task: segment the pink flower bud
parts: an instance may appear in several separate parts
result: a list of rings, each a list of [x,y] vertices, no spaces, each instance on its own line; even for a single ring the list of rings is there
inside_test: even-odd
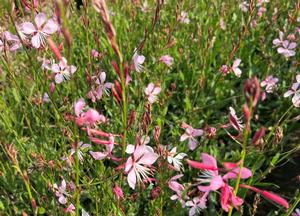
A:
[[[255,76],[254,78],[246,80],[245,84],[244,85],[244,92],[248,105],[255,107],[256,106],[260,96],[260,87],[258,79]]]
[[[55,89],[55,87],[56,87],[54,82],[51,82],[50,87],[50,92],[53,93],[54,93]]]
[[[263,127],[259,129],[255,134],[252,140],[252,144],[257,145],[259,144],[259,142],[265,135],[266,128],[264,127]]]
[[[113,191],[115,195],[118,200],[124,199],[124,194],[121,188],[122,187],[117,186],[119,185],[114,185],[116,186],[113,188]]]

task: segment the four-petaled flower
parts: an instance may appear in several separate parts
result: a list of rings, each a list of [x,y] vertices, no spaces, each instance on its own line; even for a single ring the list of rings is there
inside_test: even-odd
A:
[[[184,170],[183,169],[183,165],[181,161],[183,158],[187,156],[188,155],[184,153],[180,153],[176,154],[177,150],[177,148],[175,147],[173,148],[172,148],[170,152],[166,153],[168,154],[167,159],[170,164],[174,164],[173,165],[176,171]]]
[[[185,205],[189,207],[190,207],[189,214],[189,216],[193,216],[195,215],[203,209],[207,208],[206,207],[206,197],[200,197],[202,198],[196,197],[195,196],[192,200],[188,201],[187,201]]]
[[[180,137],[180,141],[186,141],[184,140],[188,139],[188,145],[190,150],[194,150],[197,146],[198,142],[196,139],[196,137],[202,136],[204,133],[205,132],[201,129],[195,129],[191,126],[183,122],[181,126],[184,130],[185,128],[185,133]]]
[[[278,47],[277,50],[278,53],[284,55],[286,57],[290,57],[295,55],[295,49],[297,45],[295,42],[292,42],[288,40],[284,40],[284,34],[281,30],[279,33],[279,38],[274,39],[273,41],[273,45],[276,47]]]
[[[105,72],[101,72],[99,76],[92,76],[92,80],[93,79],[95,83],[95,87],[92,87],[92,88],[89,92],[87,96],[94,102],[97,100],[99,100],[102,98],[103,92],[108,95],[108,89],[111,89],[113,85],[113,84],[109,82],[105,82],[106,80],[106,74]]]
[[[74,65],[68,66],[67,64],[67,60],[63,57],[59,64],[52,64],[51,69],[52,71],[55,75],[55,82],[58,84],[62,83],[61,82],[69,80],[71,75],[75,73],[77,69]]]
[[[160,87],[156,87],[153,83],[149,83],[145,90],[144,91],[148,99],[148,101],[151,105],[152,104],[157,100],[157,95],[160,93],[161,89]]]
[[[300,107],[300,87],[299,89],[300,85],[300,74],[296,76],[296,78],[297,82],[292,85],[291,89],[286,92],[285,91],[284,97],[288,97],[292,95],[293,95],[292,99],[292,103],[293,103],[295,107]]]
[[[34,25],[30,22],[26,22],[22,24],[22,26],[21,31],[26,34],[31,35],[33,35],[31,39],[32,46],[36,48],[40,48],[40,47],[45,45],[45,41],[47,37],[54,33],[58,30],[58,26],[54,20],[52,19],[47,20],[47,16],[43,13],[40,13],[35,16],[34,22],[35,20],[35,25]]]
[[[160,57],[160,61],[167,65],[169,67],[172,65],[174,60],[173,57],[172,57],[169,55],[165,55]]]
[[[66,182],[67,181],[63,180],[62,179],[61,186],[59,186],[55,183],[53,186],[55,190],[55,194],[58,198],[59,203],[64,204],[68,203],[67,202],[67,198],[68,194],[66,191]]]
[[[261,87],[265,87],[265,91],[268,93],[272,93],[277,87],[278,78],[274,77],[272,76],[274,75],[269,75],[271,76],[268,76],[265,80],[261,82]]]
[[[150,146],[144,145],[140,145],[135,148],[135,149],[134,153],[129,157],[125,165],[125,172],[128,173],[127,180],[129,185],[132,189],[136,189],[135,188],[137,181],[141,183],[145,180],[148,181],[149,179],[149,175],[152,175],[152,169],[148,166],[151,166],[157,159],[159,157]]]

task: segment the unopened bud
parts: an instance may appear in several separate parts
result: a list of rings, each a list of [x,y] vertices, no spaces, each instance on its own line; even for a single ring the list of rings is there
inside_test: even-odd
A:
[[[159,139],[161,131],[161,128],[157,125],[156,127],[155,125],[154,132],[154,140],[157,142],[155,143],[159,143]]]
[[[115,185],[115,188],[114,186],[113,191],[117,199],[120,200],[124,199],[124,194],[122,190],[122,188],[117,185]]]
[[[33,209],[36,209],[37,205],[36,206],[36,202],[34,198],[31,199],[31,204]]]
[[[244,92],[248,105],[255,107],[256,106],[258,101],[259,101],[260,93],[260,86],[257,78],[255,76],[254,78],[246,80],[244,87]]]
[[[257,145],[258,145],[263,137],[264,137],[266,129],[267,128],[263,127],[261,128],[257,131],[253,137],[252,142],[252,144]]]
[[[154,199],[158,198],[161,193],[161,188],[158,186],[156,186],[156,187],[152,189],[151,194],[151,198]]]

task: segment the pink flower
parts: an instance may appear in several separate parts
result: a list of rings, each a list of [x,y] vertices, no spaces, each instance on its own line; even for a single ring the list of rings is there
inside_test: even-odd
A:
[[[56,183],[53,185],[55,190],[55,193],[58,198],[59,203],[64,204],[68,203],[67,202],[67,198],[65,198],[69,195],[68,194],[66,191],[66,182],[67,181],[63,180],[62,179],[61,186],[58,187],[58,185]]]
[[[237,77],[240,77],[242,72],[238,66],[240,65],[241,61],[241,59],[236,59],[233,63],[232,67],[231,68],[234,73]]]
[[[167,157],[168,163],[173,164],[174,167],[176,171],[178,171],[183,170],[183,166],[181,160],[188,155],[184,153],[180,153],[176,154],[177,150],[177,149],[175,146],[174,149],[173,147],[169,153],[168,151],[168,155]]]
[[[150,104],[153,104],[157,99],[157,95],[160,93],[161,89],[160,87],[156,87],[153,83],[149,83],[145,90],[144,91],[147,97]]]
[[[230,67],[229,67],[226,65],[222,65],[220,69],[219,70],[224,76],[228,74],[230,71]]]
[[[64,209],[64,212],[67,213],[75,213],[75,206],[71,203],[68,207]]]
[[[300,85],[300,75],[297,75],[296,78],[297,82],[292,85],[291,89],[286,92],[285,91],[284,97],[288,97],[293,95],[292,99],[292,103],[293,103],[295,107],[300,107],[300,87],[299,89]]]
[[[103,92],[108,95],[108,89],[111,89],[113,86],[113,84],[108,82],[105,82],[106,78],[106,74],[105,72],[101,72],[99,76],[93,76],[92,79],[94,80],[95,86],[91,88],[93,89],[91,90],[90,90],[87,96],[94,102],[96,102],[96,100],[100,100],[102,98]]]
[[[97,50],[93,49],[91,51],[91,55],[93,58],[97,58],[101,55],[100,54]]]
[[[197,179],[200,184],[209,184],[208,186],[204,186],[200,185],[198,187],[199,190],[203,192],[215,191],[219,189],[223,186],[224,182],[221,175],[219,175],[218,170],[217,163],[216,159],[208,154],[202,152],[201,156],[202,162],[187,160],[188,164],[193,167],[198,169],[205,170],[201,176]]]
[[[261,82],[261,87],[265,87],[265,91],[268,93],[272,93],[277,87],[278,78],[274,77],[271,75],[269,76],[265,79],[265,80]]]
[[[223,18],[221,18],[219,22],[220,27],[222,30],[226,30],[226,26]]]
[[[282,43],[282,47],[279,47],[277,50],[278,53],[284,55],[286,57],[290,57],[295,55],[296,53],[295,54],[295,49],[297,45],[295,42],[290,42],[286,40]]]
[[[144,145],[140,145],[135,148],[135,149],[134,153],[128,159],[125,165],[125,170],[128,174],[127,180],[129,185],[134,190],[137,182],[143,182],[143,180],[149,180],[148,176],[152,174],[152,171],[150,167],[157,159],[158,158],[158,154],[154,153],[154,150],[149,146]]]
[[[105,144],[106,150],[105,152],[95,152],[91,151],[89,152],[95,160],[102,160],[107,157],[111,156],[113,154],[111,154],[114,147],[114,137],[112,134],[109,138],[109,140],[108,144]]]
[[[11,33],[7,31],[5,31],[2,36],[3,38],[3,40],[0,39],[0,52],[6,50],[12,52],[14,52],[19,49],[22,45],[18,37],[19,36],[14,35]]]
[[[206,196],[202,196],[201,198],[197,197],[194,197],[193,200],[188,201],[186,202],[186,206],[190,207],[189,214],[189,216],[193,216],[200,212],[201,210],[206,208],[206,200],[207,202]]]
[[[246,2],[248,1],[246,1],[242,2],[239,6],[240,8],[243,12],[247,12],[249,8],[249,3]]]
[[[26,22],[22,24],[22,32],[29,35],[33,35],[31,39],[32,46],[36,48],[40,48],[40,47],[45,45],[45,39],[49,36],[54,33],[58,30],[58,26],[53,19],[51,19],[47,20],[47,16],[43,13],[38,13],[40,14],[37,14],[34,20],[35,21],[35,25],[29,22]]]
[[[74,109],[76,117],[76,124],[80,126],[87,125],[87,126],[91,126],[99,122],[105,122],[106,120],[104,116],[99,114],[97,111],[91,108],[87,108],[83,99],[81,97],[74,105]],[[86,113],[84,110],[84,109],[86,110],[87,109]]]
[[[117,185],[115,185],[115,188],[114,186],[113,191],[117,199],[120,200],[124,198],[124,194],[122,190],[122,188]]]
[[[178,200],[181,204],[184,209],[185,206],[185,202],[182,196],[185,189],[183,185],[176,181],[184,175],[182,174],[179,175],[173,176],[168,182],[168,187],[176,193],[169,198],[172,200]]]
[[[62,83],[61,82],[69,80],[71,75],[75,73],[77,69],[74,65],[68,66],[67,64],[67,60],[63,57],[59,64],[52,64],[51,69],[52,71],[55,75],[55,82],[58,84]]]
[[[134,54],[132,58],[134,70],[137,72],[142,72],[144,69],[143,64],[145,61],[145,56],[141,55],[138,54],[137,49],[135,49],[134,52]]]
[[[191,126],[183,122],[181,127],[184,129],[185,129],[185,133],[180,137],[180,141],[185,141],[187,138],[189,142],[188,141],[189,148],[190,150],[194,150],[197,146],[198,142],[196,139],[196,137],[202,136],[204,133],[205,132],[201,129],[195,129]]]
[[[192,167],[199,169],[204,170],[204,171],[198,180],[200,184],[206,183],[204,184],[209,184],[210,185],[202,186],[198,186],[198,189],[203,192],[215,191],[221,188],[225,183],[229,179],[236,179],[240,171],[240,167],[236,167],[231,170],[230,170],[222,177],[219,173],[216,159],[208,154],[202,152],[201,156],[202,162],[193,161],[191,160],[187,160],[188,164]],[[252,174],[251,170],[248,169],[244,167],[241,171],[241,179],[246,179],[253,175]]]
[[[230,210],[231,206],[235,206],[233,207],[237,208],[243,204],[243,200],[235,195],[234,196],[233,190],[234,189],[227,184],[224,184],[221,189],[221,205],[223,210],[227,212]]]
[[[160,57],[160,61],[161,61],[167,65],[169,68],[173,63],[174,59],[169,55],[165,55]]]
[[[189,20],[187,12],[183,11],[182,11],[179,18],[179,22],[182,23],[186,24],[190,23],[190,18]]]

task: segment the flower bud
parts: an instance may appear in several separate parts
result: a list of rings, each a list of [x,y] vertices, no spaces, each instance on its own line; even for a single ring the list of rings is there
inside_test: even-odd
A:
[[[151,190],[151,198],[154,199],[158,198],[161,193],[161,188],[158,186],[157,186]]]
[[[114,186],[113,191],[117,199],[120,200],[124,199],[124,194],[122,190],[122,188],[117,185],[115,185],[115,188]]]
[[[256,106],[260,96],[260,87],[258,79],[255,76],[254,78],[246,80],[245,84],[244,85],[244,92],[246,100],[249,106],[254,107]]]
[[[257,131],[253,137],[252,142],[253,145],[257,146],[260,142],[261,140],[265,135],[266,128],[264,127],[261,128]]]

